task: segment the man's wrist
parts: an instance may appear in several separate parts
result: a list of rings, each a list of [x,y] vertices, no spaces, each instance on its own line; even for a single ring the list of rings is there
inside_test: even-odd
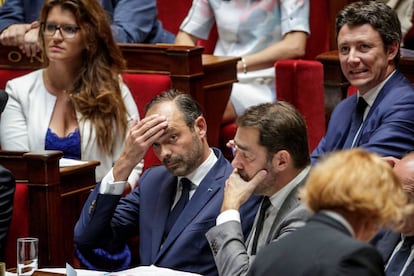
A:
[[[238,210],[230,209],[231,210],[227,210],[220,213],[216,220],[216,225],[219,225],[229,221],[236,221],[240,223],[241,222],[240,215],[239,211]]]
[[[120,155],[122,156],[116,161],[114,166],[113,168],[113,172],[114,182],[125,181],[127,181],[128,178],[135,166],[134,161],[129,160],[129,159],[124,156]]]
[[[125,186],[128,183],[125,181],[114,181],[113,170],[111,169],[107,175],[102,179],[99,189],[99,193],[104,194],[120,195],[124,192]]]

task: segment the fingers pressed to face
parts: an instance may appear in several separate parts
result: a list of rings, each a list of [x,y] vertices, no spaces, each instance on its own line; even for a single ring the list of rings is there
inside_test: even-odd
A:
[[[152,115],[143,119],[139,122],[137,124],[133,124],[130,129],[130,133],[135,137],[140,137],[144,141],[152,142],[159,138],[164,132],[168,125],[167,119],[163,116],[156,115]]]

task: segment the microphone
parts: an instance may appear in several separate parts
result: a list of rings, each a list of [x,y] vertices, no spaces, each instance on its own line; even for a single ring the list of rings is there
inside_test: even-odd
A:
[[[8,95],[4,90],[0,90],[0,115],[3,112],[8,100]]]

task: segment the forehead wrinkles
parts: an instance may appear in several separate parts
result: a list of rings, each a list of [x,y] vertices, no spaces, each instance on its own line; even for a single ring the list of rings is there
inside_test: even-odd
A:
[[[338,44],[342,42],[343,43],[351,42],[355,43],[378,42],[382,42],[381,36],[380,36],[379,32],[369,25],[353,26],[346,25],[344,26],[343,26],[338,34]]]

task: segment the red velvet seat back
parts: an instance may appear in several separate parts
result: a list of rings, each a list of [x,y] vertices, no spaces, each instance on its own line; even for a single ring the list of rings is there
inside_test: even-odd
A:
[[[179,27],[186,16],[192,4],[192,0],[181,0],[177,1],[165,0],[157,0],[158,19],[162,22],[164,28],[174,34],[177,34]]]
[[[182,0],[178,1],[164,0],[157,0],[158,18],[163,24],[164,28],[174,34],[178,33],[180,25],[186,16],[192,4],[192,0]],[[197,44],[198,46],[202,46],[205,48],[204,53],[207,54],[212,54],[214,50],[218,35],[217,30],[214,26],[207,40],[199,40]]]
[[[17,238],[22,237],[27,237],[29,234],[29,217],[28,186],[24,183],[16,183],[16,188],[14,196],[14,201],[13,205],[18,207],[13,208],[12,220],[9,228],[7,241],[6,248],[6,252],[5,259],[7,268],[16,267],[16,246]],[[0,70],[0,89],[5,89],[6,83],[10,80],[17,77],[21,76],[30,72],[32,70]]]
[[[23,75],[28,73],[32,71],[33,70],[7,70],[1,69],[0,72],[0,89],[4,89],[6,85],[7,82],[12,79]]]
[[[17,238],[22,237],[27,237],[29,234],[29,215],[28,187],[25,183],[21,183],[17,182],[16,187],[13,206],[14,204],[12,219],[9,229],[6,247],[6,257],[5,255],[6,267],[9,268],[16,267],[17,249],[16,251],[17,243]]]
[[[329,50],[329,31],[328,16],[329,18],[328,9],[328,0],[310,0],[310,30],[311,34],[308,38],[306,48],[306,53],[304,59],[309,59],[313,60],[316,56]]]
[[[325,133],[325,111],[324,100],[323,77],[323,66],[319,61],[305,60],[287,60],[277,62],[275,66],[276,74],[277,100],[282,101],[286,101],[295,106],[305,119],[307,126],[309,147],[311,153]]]
[[[170,77],[166,75],[138,74],[129,73],[125,73],[123,76],[124,81],[129,88],[135,101],[141,118],[145,117],[145,107],[148,102],[155,96],[161,92],[166,90],[171,87],[171,82]],[[144,159],[144,169],[155,165],[160,164],[160,162],[153,152],[151,147]]]

